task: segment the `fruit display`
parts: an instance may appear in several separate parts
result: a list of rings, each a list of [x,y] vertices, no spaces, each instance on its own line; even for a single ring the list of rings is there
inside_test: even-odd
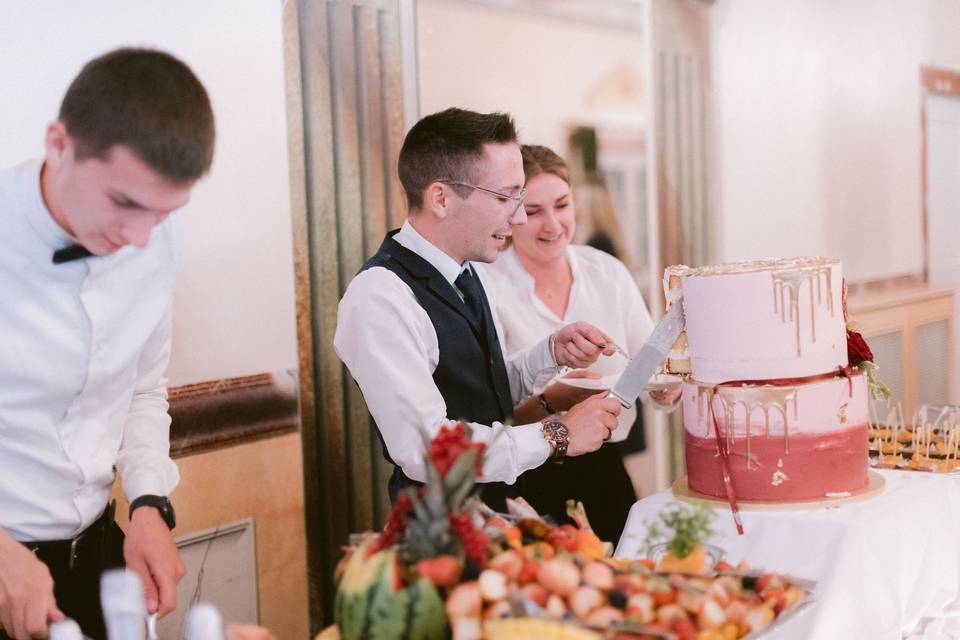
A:
[[[555,526],[521,499],[507,501],[507,514],[493,512],[476,497],[474,489],[484,446],[470,441],[469,426],[444,427],[432,441],[426,442],[427,483],[401,492],[382,532],[356,535],[338,568],[335,621],[342,640],[408,638],[470,640],[509,638],[676,638],[680,640],[733,640],[770,626],[780,615],[806,599],[806,588],[776,574],[750,574],[721,563],[710,567],[680,565],[676,571],[660,571],[673,561],[688,562],[691,555],[699,558],[702,535],[709,532],[707,513],[700,507],[665,515],[651,540],[673,530],[673,559],[658,567],[653,560],[613,558],[611,544],[601,541],[592,530],[582,504],[568,503],[568,512],[575,524]]]

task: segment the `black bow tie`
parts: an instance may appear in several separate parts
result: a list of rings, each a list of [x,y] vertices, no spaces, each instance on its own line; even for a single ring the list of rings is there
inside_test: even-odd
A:
[[[75,244],[58,250],[53,253],[53,264],[60,264],[93,256],[91,252],[80,244]]]

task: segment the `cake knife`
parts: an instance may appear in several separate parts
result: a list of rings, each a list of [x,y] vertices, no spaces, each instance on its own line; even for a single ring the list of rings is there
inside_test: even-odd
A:
[[[654,329],[647,341],[627,366],[609,394],[616,397],[624,408],[631,408],[636,400],[667,355],[683,328],[683,311],[682,298],[673,303]]]

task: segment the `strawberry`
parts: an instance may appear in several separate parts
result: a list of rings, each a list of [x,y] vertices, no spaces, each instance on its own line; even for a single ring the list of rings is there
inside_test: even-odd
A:
[[[656,567],[655,562],[648,558],[641,558],[633,561],[630,566],[630,571],[634,572],[642,573],[645,568],[647,573],[654,571]]]
[[[447,587],[455,585],[459,579],[463,568],[463,564],[458,558],[448,555],[443,555],[438,557],[422,560],[417,563],[417,571],[420,576],[428,579],[437,587]]]
[[[773,582],[782,583],[782,581],[777,574],[769,573],[757,577],[755,589],[757,593],[761,593]]]
[[[540,569],[540,563],[534,560],[524,559],[517,581],[522,585],[537,581],[537,576]]]
[[[651,593],[655,606],[658,607],[669,604],[675,603],[677,600],[677,592],[672,589],[665,591],[652,591]]]
[[[679,640],[696,640],[697,636],[697,630],[693,623],[688,618],[677,618],[671,623],[670,628],[676,635]]]
[[[577,550],[579,529],[571,525],[561,525],[551,529],[546,536],[546,541],[556,548],[563,548],[570,552],[574,552]]]
[[[786,592],[781,588],[771,587],[763,595],[766,604],[771,607],[778,616],[783,610],[787,608],[787,601]]]

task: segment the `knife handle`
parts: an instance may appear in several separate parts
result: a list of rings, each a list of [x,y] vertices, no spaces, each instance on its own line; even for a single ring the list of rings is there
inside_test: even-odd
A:
[[[625,409],[629,409],[635,404],[631,401],[628,401],[615,392],[611,390],[608,394],[607,398],[614,397],[620,402],[621,406]]]

